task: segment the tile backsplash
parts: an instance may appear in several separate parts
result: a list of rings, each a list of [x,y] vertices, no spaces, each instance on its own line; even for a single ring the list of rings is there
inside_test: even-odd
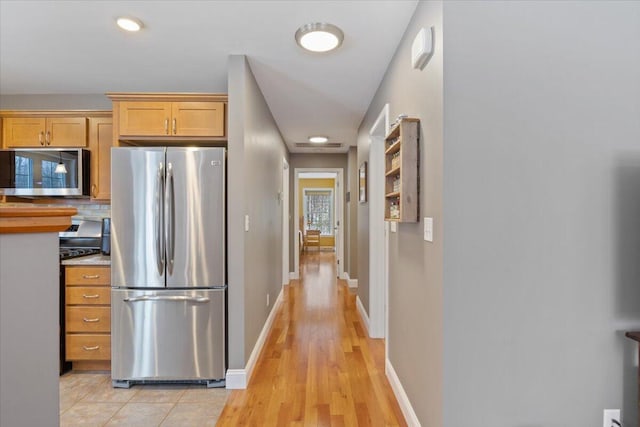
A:
[[[96,204],[97,205],[89,204],[83,204],[81,205],[76,205],[78,212],[73,218],[80,219],[101,219],[106,217],[110,217],[111,213],[110,205]]]

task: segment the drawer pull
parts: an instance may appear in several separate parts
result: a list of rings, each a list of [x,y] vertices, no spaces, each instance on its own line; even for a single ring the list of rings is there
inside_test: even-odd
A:
[[[98,345],[90,347],[84,346],[84,345],[82,346],[83,350],[88,351],[94,351],[99,350],[100,346]]]
[[[100,295],[98,294],[91,295],[83,294],[83,298],[88,299],[96,299],[100,297]]]
[[[83,274],[82,277],[84,279],[96,279],[100,278],[100,274],[90,275]]]
[[[83,321],[87,323],[92,323],[99,322],[100,320],[100,318],[92,318],[90,319],[85,317],[84,316]]]

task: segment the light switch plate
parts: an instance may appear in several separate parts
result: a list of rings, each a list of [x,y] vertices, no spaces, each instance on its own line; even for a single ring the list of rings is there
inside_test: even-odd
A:
[[[244,229],[245,227],[245,232],[248,232],[249,230],[249,215],[245,215],[245,224]]]
[[[433,218],[429,217],[424,217],[424,240],[429,242],[433,242]]]
[[[393,221],[391,221],[390,224],[390,231],[394,233],[398,232],[397,231],[397,222]]]

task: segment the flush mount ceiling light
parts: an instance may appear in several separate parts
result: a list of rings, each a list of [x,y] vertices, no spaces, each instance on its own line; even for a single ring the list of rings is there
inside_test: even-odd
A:
[[[143,26],[141,21],[135,18],[131,17],[119,17],[116,21],[117,25],[122,29],[131,32],[136,32],[140,30]]]
[[[310,136],[308,139],[309,142],[314,143],[325,143],[328,141],[328,137],[324,136]]]
[[[327,52],[335,49],[341,45],[344,37],[342,30],[334,25],[326,23],[311,23],[303,26],[298,29],[295,34],[295,38],[298,45],[307,50],[314,52]]]

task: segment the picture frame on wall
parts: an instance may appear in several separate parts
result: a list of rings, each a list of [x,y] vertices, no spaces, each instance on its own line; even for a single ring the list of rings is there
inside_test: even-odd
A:
[[[359,203],[367,203],[367,162],[365,161],[359,166]]]

